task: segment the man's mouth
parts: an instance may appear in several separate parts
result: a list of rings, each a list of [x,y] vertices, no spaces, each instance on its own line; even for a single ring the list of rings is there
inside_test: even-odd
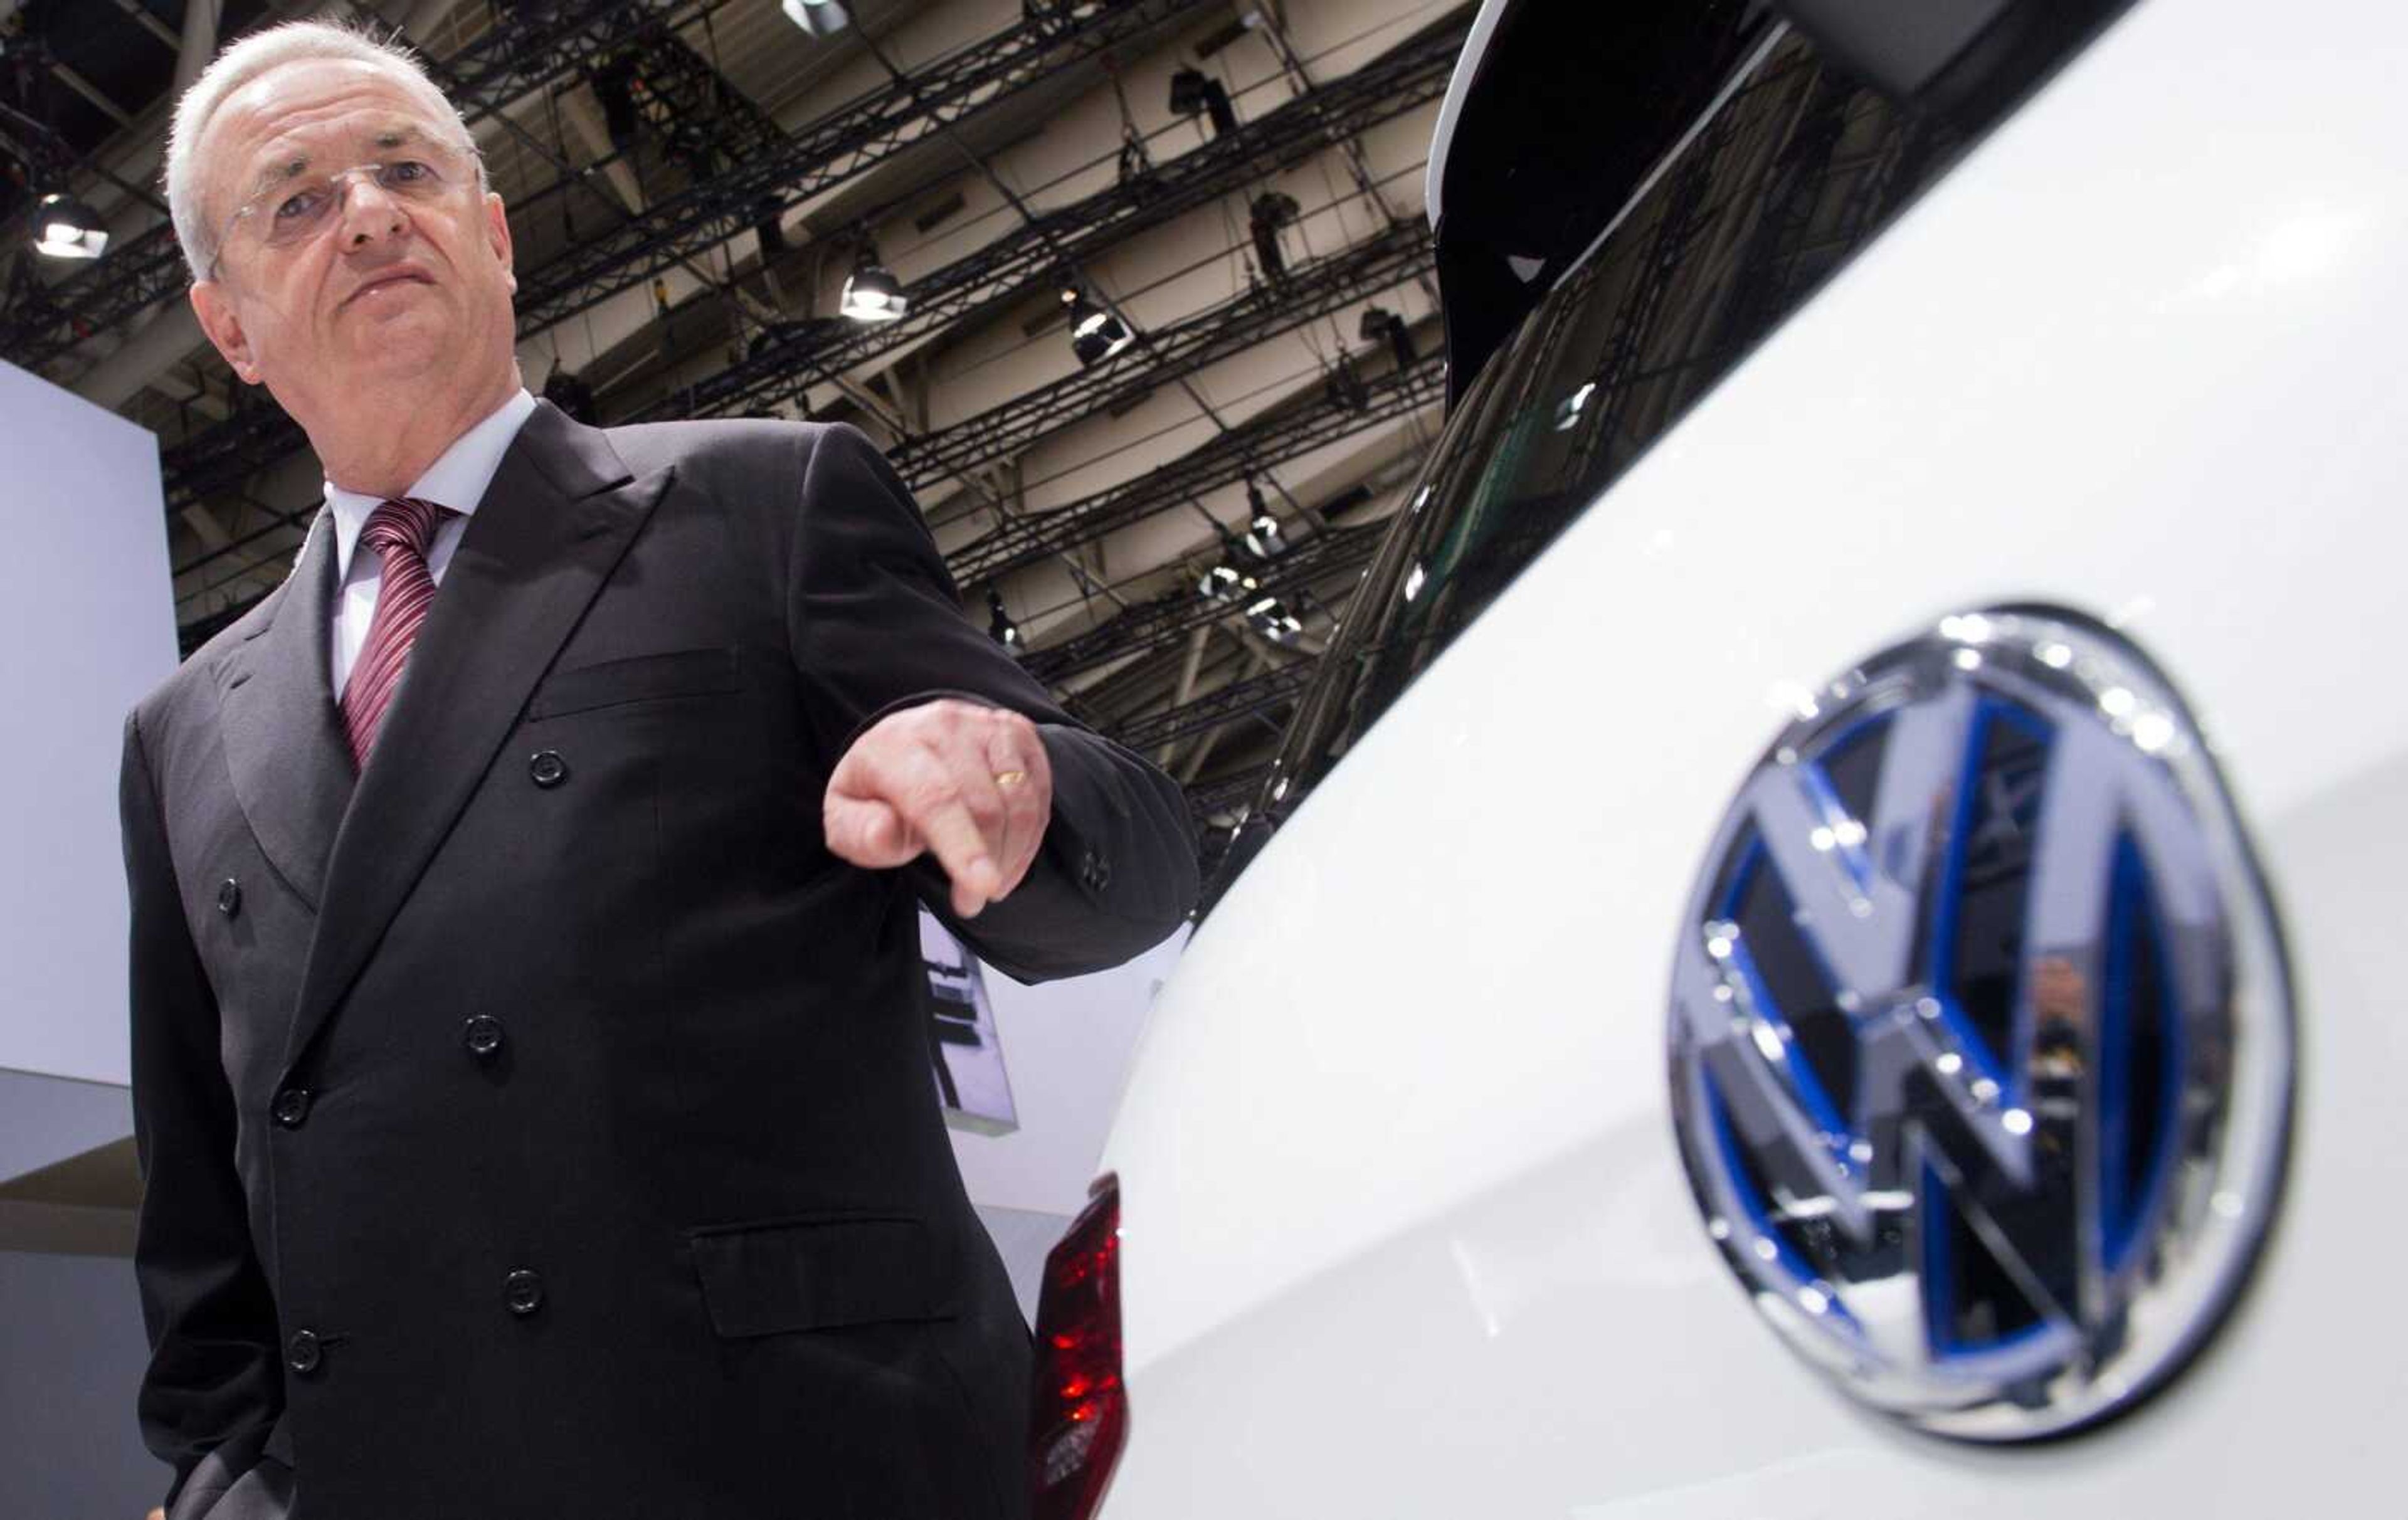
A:
[[[414,269],[401,269],[374,279],[354,290],[342,303],[348,305],[375,291],[397,284],[408,283],[432,284],[431,279],[422,271]]]

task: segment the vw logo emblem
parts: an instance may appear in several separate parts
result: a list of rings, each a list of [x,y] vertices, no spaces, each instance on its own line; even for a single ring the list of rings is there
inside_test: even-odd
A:
[[[1929,1431],[2008,1441],[2072,1430],[2131,1404],[2180,1368],[2232,1300],[2270,1222],[2283,1171],[2292,1079],[2293,1019],[2277,925],[2214,761],[2173,690],[2131,643],[2072,613],[2006,609],[1950,617],[1819,691],[1758,764],[1722,825],[1681,922],[1670,1017],[1670,1071],[1680,1151],[1710,1234],[1764,1316],[1791,1346],[1858,1399]]]

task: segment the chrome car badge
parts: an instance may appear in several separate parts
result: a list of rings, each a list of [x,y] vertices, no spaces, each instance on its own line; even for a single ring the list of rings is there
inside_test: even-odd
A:
[[[1723,824],[1684,913],[1673,980],[1670,1060],[1679,1143],[1710,1233],[1759,1309],[1789,1344],[1860,1400],[1933,1432],[1996,1441],[2062,1433],[2128,1406],[2179,1368],[2231,1302],[2271,1220],[2283,1170],[2292,1080],[2292,1016],[2279,930],[2215,765],[2171,686],[2128,641],[2071,613],[2004,609],[1950,617],[1817,693],[1756,767]]]

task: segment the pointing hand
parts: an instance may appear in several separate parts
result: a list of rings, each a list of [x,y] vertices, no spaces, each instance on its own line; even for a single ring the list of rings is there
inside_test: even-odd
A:
[[[931,852],[949,875],[954,912],[968,918],[1009,894],[1023,880],[1043,839],[1051,813],[1051,766],[1035,724],[1016,712],[943,697],[891,714],[859,736],[830,776],[824,802],[824,831],[829,850],[842,859],[867,868],[893,868]]]

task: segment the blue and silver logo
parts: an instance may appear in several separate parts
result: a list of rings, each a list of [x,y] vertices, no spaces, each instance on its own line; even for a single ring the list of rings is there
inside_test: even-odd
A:
[[[2181,1365],[2224,1312],[2263,1238],[2281,1179],[2291,1086],[2292,1017],[2276,925],[2215,766],[2173,692],[2130,643],[2066,613],[2000,610],[1951,617],[1813,695],[1756,769],[1723,825],[1683,921],[1670,1017],[1671,1075],[1681,1150],[1710,1232],[1761,1311],[1791,1345],[1861,1400],[1933,1431],[1989,1441],[2036,1437],[2082,1427],[2137,1399]]]

